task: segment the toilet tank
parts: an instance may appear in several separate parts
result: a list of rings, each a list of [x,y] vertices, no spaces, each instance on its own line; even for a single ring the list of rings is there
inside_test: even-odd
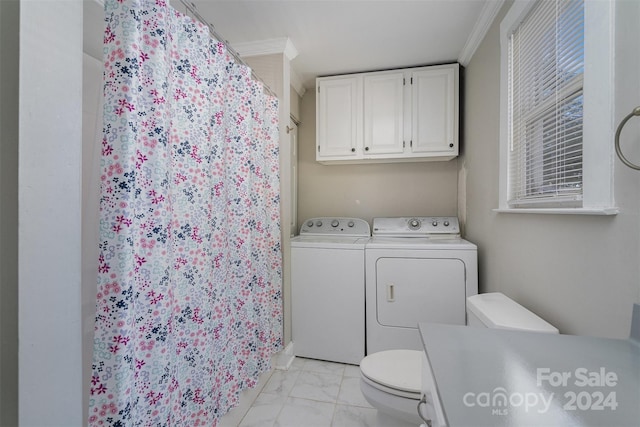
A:
[[[474,295],[467,298],[467,322],[469,326],[538,332],[553,333],[559,333],[558,329],[524,307],[509,298],[501,293],[497,292],[495,293],[487,293]]]

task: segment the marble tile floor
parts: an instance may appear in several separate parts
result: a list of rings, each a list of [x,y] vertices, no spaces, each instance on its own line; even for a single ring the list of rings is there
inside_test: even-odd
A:
[[[288,371],[274,370],[253,402],[248,410],[239,408],[234,409],[221,419],[219,427],[416,427],[414,425],[391,419],[375,410],[363,397],[360,390],[360,374],[357,366],[300,358],[296,358]]]

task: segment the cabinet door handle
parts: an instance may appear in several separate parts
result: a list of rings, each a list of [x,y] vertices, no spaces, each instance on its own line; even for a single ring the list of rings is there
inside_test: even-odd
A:
[[[355,152],[356,151],[355,148],[351,148],[351,152]]]
[[[365,147],[365,151],[369,151],[369,147]]]

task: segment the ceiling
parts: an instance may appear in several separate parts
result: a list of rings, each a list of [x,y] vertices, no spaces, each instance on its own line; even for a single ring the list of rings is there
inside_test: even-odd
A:
[[[298,83],[298,91],[314,87],[317,76],[453,62],[458,61],[464,65],[480,42],[504,0],[189,0],[204,19],[214,26],[217,32],[241,55],[246,54],[246,48],[268,41],[289,40],[294,57],[291,62],[294,80]],[[177,0],[171,0],[171,4],[178,10],[186,12],[186,8]],[[102,28],[102,24],[90,24],[84,29]]]

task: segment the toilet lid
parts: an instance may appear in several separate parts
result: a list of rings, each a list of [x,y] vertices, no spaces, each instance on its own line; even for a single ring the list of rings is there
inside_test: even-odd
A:
[[[375,382],[383,385],[387,387],[413,393],[421,393],[421,380],[422,352],[414,350],[388,350],[374,353],[365,357],[360,364],[360,369],[363,375]]]

